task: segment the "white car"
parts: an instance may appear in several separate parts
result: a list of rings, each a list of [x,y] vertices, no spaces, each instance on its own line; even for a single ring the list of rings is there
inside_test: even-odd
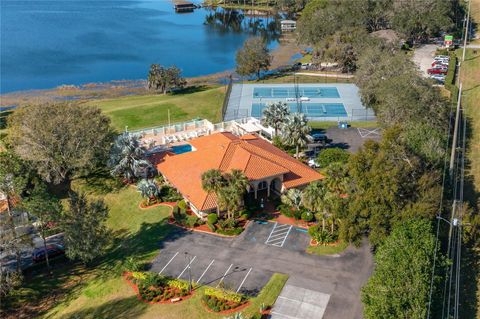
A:
[[[318,168],[321,166],[314,160],[316,159],[312,158],[308,160],[308,166],[312,168]]]
[[[430,78],[442,83],[446,82],[445,81],[445,75],[437,74],[434,74],[430,75]]]

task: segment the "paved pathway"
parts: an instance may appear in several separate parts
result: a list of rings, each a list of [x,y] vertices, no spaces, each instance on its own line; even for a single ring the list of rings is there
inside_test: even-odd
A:
[[[291,285],[287,282],[277,300],[271,312],[271,319],[322,319],[329,301],[331,295]]]

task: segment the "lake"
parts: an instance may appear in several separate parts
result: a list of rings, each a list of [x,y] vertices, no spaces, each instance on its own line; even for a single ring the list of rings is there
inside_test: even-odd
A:
[[[77,84],[125,79],[130,80],[146,78],[150,64],[155,63],[167,66],[175,65],[182,69],[184,76],[189,77],[215,73],[235,68],[235,53],[249,36],[256,34],[264,36],[273,50],[278,44],[278,17],[267,17],[249,16],[239,11],[201,8],[189,13],[174,13],[172,1],[88,1],[82,0],[58,1],[19,1],[0,0],[1,17],[0,48],[0,94],[19,90],[51,88],[64,84]]]

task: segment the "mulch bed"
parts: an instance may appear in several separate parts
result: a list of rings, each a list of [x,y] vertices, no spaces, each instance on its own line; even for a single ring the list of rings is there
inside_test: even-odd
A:
[[[192,228],[176,223],[173,217],[170,217],[168,221],[168,225],[169,224],[182,228],[186,230],[209,234],[220,237],[229,238],[233,238],[238,236],[240,235],[226,235],[215,232],[214,232],[209,228],[207,224],[200,225],[193,228]],[[242,226],[245,230],[246,228],[250,222],[251,221],[246,221]]]
[[[316,242],[317,241],[312,238],[310,241],[310,246],[316,247],[321,245],[324,246],[337,246],[341,243],[340,242],[338,239],[337,241],[332,243],[320,244]]]
[[[175,302],[171,302],[171,298],[170,300],[160,301],[148,301],[143,299],[140,293],[137,285],[131,281],[128,277],[131,273],[132,272],[124,272],[123,277],[132,288],[135,292],[137,296],[137,299],[145,303],[150,304],[174,304],[181,303],[181,302],[190,298],[193,296],[195,291],[186,296],[178,297],[180,300]]]
[[[177,202],[163,202],[154,204],[147,206],[143,205],[142,201],[139,205],[139,208],[142,209],[147,209],[159,206],[166,206],[172,208],[177,205]]]
[[[252,303],[249,301],[247,301],[239,306],[238,307],[222,311],[216,312],[209,308],[203,300],[202,298],[201,302],[203,306],[208,312],[216,314],[226,315],[230,314],[235,313],[244,309],[250,305]]]
[[[307,222],[300,220],[296,220],[296,219],[292,217],[288,217],[279,213],[274,219],[270,220],[270,222],[277,222],[283,224],[288,224],[293,226],[302,228],[307,229],[311,226],[317,224],[313,222]]]

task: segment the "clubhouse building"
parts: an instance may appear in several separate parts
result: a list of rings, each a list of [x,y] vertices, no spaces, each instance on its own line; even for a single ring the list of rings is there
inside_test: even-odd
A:
[[[314,181],[324,179],[323,175],[287,154],[256,134],[250,134],[238,136],[228,132],[220,132],[209,135],[193,138],[179,148],[182,152],[165,152],[155,157],[154,161],[158,170],[172,186],[178,190],[189,204],[192,210],[200,217],[205,217],[208,213],[216,211],[216,202],[215,194],[205,192],[202,188],[201,175],[209,169],[218,169],[223,172],[229,172],[233,169],[239,169],[245,174],[249,181],[249,195],[258,200],[267,198],[274,194],[278,195],[292,188],[302,188]]]

